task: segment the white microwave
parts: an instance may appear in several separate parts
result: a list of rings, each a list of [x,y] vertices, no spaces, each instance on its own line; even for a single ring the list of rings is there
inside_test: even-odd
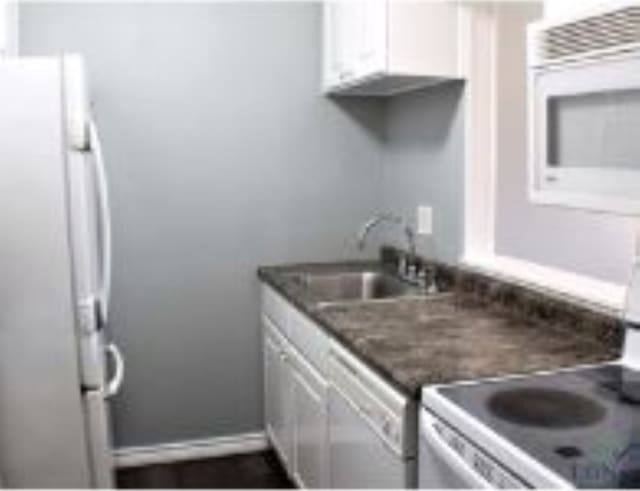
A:
[[[619,1],[581,15],[532,24],[528,31],[529,183],[530,197],[534,202],[625,214],[640,214],[640,2]]]

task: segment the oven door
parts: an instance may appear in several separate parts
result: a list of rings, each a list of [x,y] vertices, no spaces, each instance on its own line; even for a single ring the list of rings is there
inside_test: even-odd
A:
[[[479,475],[459,456],[452,450],[435,428],[435,418],[425,411],[421,409],[420,418],[419,463],[418,472],[420,489],[490,489],[491,485]]]
[[[422,408],[420,415],[419,480],[419,489],[526,489],[530,487],[516,476],[501,466],[476,446],[429,412]]]
[[[634,215],[640,211],[640,52],[619,57],[570,63],[549,67],[531,69],[529,74],[530,188],[533,201],[548,204],[555,204]]]

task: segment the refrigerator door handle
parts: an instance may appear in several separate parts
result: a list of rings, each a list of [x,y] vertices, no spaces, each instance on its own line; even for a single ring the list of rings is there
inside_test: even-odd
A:
[[[107,383],[105,393],[105,398],[110,398],[118,394],[122,385],[124,378],[125,366],[124,357],[116,344],[110,343],[105,348],[106,353],[111,357],[114,363],[114,373],[112,379]]]
[[[110,206],[107,180],[101,143],[95,122],[92,119],[89,123],[89,134],[95,162],[98,198],[99,221],[101,229],[100,234],[101,242],[100,247],[101,251],[100,270],[100,284],[98,294],[100,301],[100,325],[104,326],[107,322],[109,306],[111,286],[112,244]]]

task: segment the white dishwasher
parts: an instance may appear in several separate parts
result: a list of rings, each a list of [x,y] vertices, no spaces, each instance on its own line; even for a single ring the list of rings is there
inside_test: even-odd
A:
[[[416,410],[412,400],[403,395],[337,343],[332,343],[329,361],[329,450],[330,488],[415,488],[417,483],[417,445]]]

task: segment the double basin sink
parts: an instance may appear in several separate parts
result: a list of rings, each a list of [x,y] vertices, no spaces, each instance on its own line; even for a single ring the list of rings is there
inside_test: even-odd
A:
[[[320,307],[324,306],[354,302],[372,301],[411,296],[420,296],[426,294],[424,290],[402,279],[384,271],[366,270],[368,271],[320,273],[291,273],[290,278],[301,286],[309,297],[314,299]]]

